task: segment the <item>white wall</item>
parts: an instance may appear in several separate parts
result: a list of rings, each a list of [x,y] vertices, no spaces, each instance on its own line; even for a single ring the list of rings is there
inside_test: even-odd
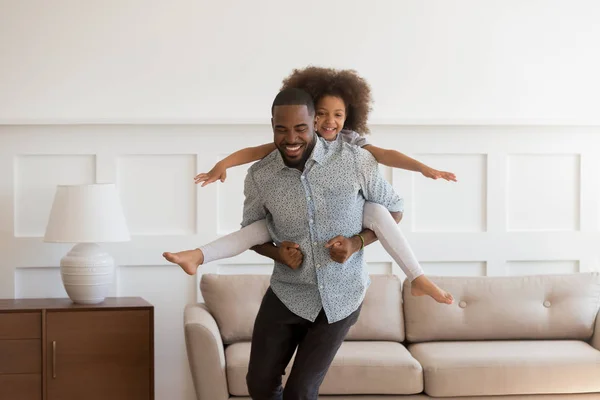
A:
[[[0,121],[50,121],[165,120],[169,121],[244,120],[268,121],[267,109],[283,78],[294,68],[312,64],[356,69],[371,82],[376,102],[372,117],[380,121],[425,119],[430,120],[545,120],[571,123],[598,122],[596,94],[600,91],[600,54],[597,50],[600,33],[600,4],[593,0],[361,0],[248,1],[244,0],[112,0],[89,2],[58,0],[45,2],[0,0]]]
[[[594,96],[600,91],[597,15],[600,7],[595,1],[478,1],[474,0],[354,1],[185,1],[129,0],[93,2],[58,0],[46,2],[0,0],[0,297],[65,296],[57,266],[68,246],[45,244],[41,240],[56,184],[87,182],[118,182],[133,238],[131,242],[106,246],[120,265],[112,295],[141,295],[156,306],[156,400],[190,400],[193,395],[183,340],[182,315],[184,304],[198,300],[198,277],[189,277],[162,260],[161,251],[194,247],[238,228],[241,217],[243,166],[230,171],[228,182],[200,189],[191,183],[195,172],[207,170],[219,158],[239,148],[269,141],[269,106],[282,80],[293,68],[310,64],[357,69],[373,85],[373,141],[384,147],[395,148],[438,167],[457,172],[459,184],[430,181],[415,174],[381,168],[406,200],[407,208],[402,227],[428,274],[497,275],[588,271],[599,267],[600,253],[600,121]],[[249,252],[233,259],[206,266],[205,273],[270,273],[269,261]],[[372,273],[401,272],[377,243],[366,250]]]
[[[243,183],[246,167],[231,169],[227,182],[202,188],[193,185],[195,171],[206,171],[220,157],[242,147],[267,142],[271,137],[267,125],[178,125],[150,126],[126,125],[37,125],[29,126],[0,126],[0,291],[0,297],[65,297],[57,265],[70,246],[42,243],[42,237],[56,184],[117,181],[133,238],[131,242],[105,246],[120,265],[112,295],[144,297],[156,306],[156,392],[158,400],[194,398],[184,344],[182,317],[184,305],[199,299],[197,277],[186,276],[178,267],[166,264],[161,256],[162,251],[192,248],[239,228],[243,198]],[[578,272],[599,269],[600,248],[600,127],[466,126],[411,126],[375,125],[372,140],[384,147],[397,148],[433,166],[457,172],[459,184],[428,180],[416,174],[382,167],[382,171],[406,201],[406,214],[401,226],[426,272],[431,275],[505,275]],[[206,265],[204,273],[270,273],[273,263],[249,251],[233,259]],[[372,273],[402,273],[377,243],[367,248],[367,259]]]

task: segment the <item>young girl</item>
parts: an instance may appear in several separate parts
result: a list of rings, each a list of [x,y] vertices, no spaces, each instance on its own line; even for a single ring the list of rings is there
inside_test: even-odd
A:
[[[302,89],[311,94],[315,102],[316,116],[315,128],[318,135],[327,141],[340,140],[359,146],[372,153],[378,162],[387,166],[420,172],[426,177],[434,179],[442,178],[451,181],[457,181],[454,174],[433,169],[399,152],[375,147],[368,142],[363,134],[368,133],[367,120],[371,101],[369,85],[353,71],[311,67],[301,70],[296,70],[284,80],[282,89],[293,87]],[[391,215],[383,206],[366,201],[363,216],[363,227],[373,231],[385,249],[399,265],[411,283],[411,293],[416,296],[428,295],[440,303],[450,304],[454,301],[451,295],[438,287],[425,276],[407,241]],[[265,222],[261,220],[247,226],[238,231],[218,239],[200,248],[176,253],[163,253],[166,259],[181,266],[184,271],[190,275],[195,274],[200,265],[216,260],[235,256],[257,245],[272,241]],[[211,171],[197,175],[194,181],[205,186],[217,180],[226,181],[226,169],[262,159],[276,149],[273,143],[239,150],[216,164]]]

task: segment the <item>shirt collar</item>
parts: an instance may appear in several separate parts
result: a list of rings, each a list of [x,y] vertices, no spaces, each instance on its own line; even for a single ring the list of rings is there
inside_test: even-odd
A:
[[[316,139],[316,144],[314,148],[311,157],[308,159],[312,159],[317,163],[321,164],[324,162],[325,156],[325,150],[324,139],[321,138],[317,136]]]

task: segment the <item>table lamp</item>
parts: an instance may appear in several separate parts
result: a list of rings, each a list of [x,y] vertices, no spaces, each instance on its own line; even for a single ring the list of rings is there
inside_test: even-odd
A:
[[[72,249],[61,259],[60,266],[62,282],[69,297],[74,303],[85,304],[96,304],[104,301],[113,282],[115,264],[113,258],[97,244],[104,242],[123,242],[131,239],[115,184],[58,185],[56,191],[43,242],[66,243],[75,243]]]

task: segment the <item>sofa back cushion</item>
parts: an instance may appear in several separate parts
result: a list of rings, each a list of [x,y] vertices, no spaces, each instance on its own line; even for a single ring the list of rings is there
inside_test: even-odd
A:
[[[404,317],[402,309],[402,281],[395,275],[375,274],[370,276],[371,282],[364,299],[359,317],[356,323],[349,331],[346,340],[352,340],[363,341],[367,340],[374,341],[390,341],[401,342],[405,340],[404,323]]]
[[[270,275],[232,275],[204,274],[201,278],[200,289],[206,305],[218,324],[222,338],[225,344],[251,340],[254,321],[258,312],[263,297],[270,284]],[[366,294],[358,321],[351,329],[346,340],[387,340],[400,342],[404,340],[404,323],[402,308],[401,282],[398,277],[391,275],[371,275],[371,284]]]
[[[404,282],[404,312],[406,323],[406,337],[409,342],[416,342],[450,340],[477,340],[562,339],[587,340],[592,336],[594,323],[600,304],[600,273],[593,272],[561,275],[549,275],[494,277],[429,277],[433,282],[453,295],[455,302],[450,306],[438,303],[427,297],[415,297],[410,294],[409,284]]]
[[[201,278],[200,289],[206,305],[209,311],[216,321],[224,343],[229,344],[242,341],[249,341],[252,335],[253,325],[263,297],[269,286],[270,276],[266,275],[237,275],[203,274]]]

